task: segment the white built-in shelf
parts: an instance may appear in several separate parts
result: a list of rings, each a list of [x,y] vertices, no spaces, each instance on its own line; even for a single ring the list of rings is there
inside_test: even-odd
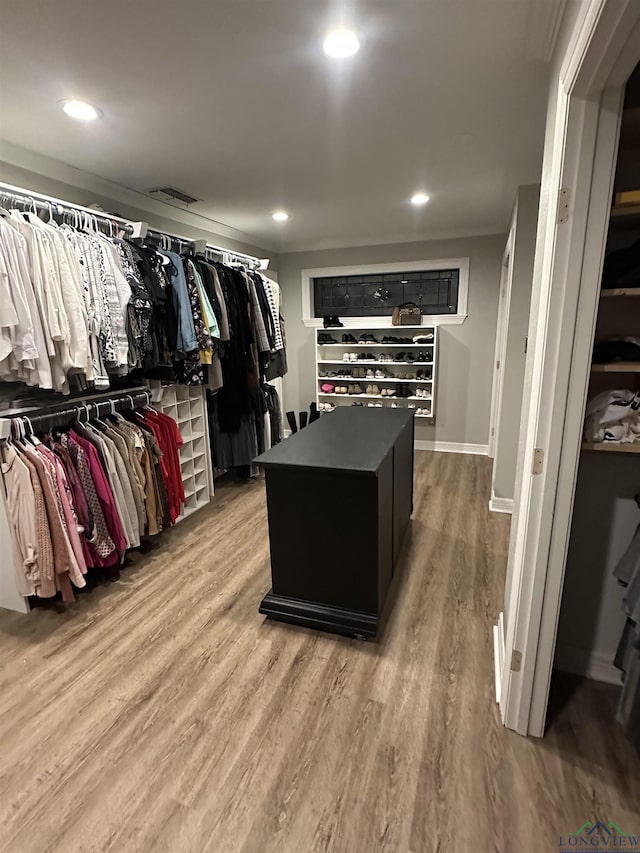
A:
[[[415,416],[433,420],[437,387],[438,326],[394,326],[362,327],[349,327],[348,320],[342,328],[316,329],[316,375],[317,381],[316,402],[330,400],[340,406],[348,405],[357,400],[382,402],[383,407],[394,405],[399,408],[406,408],[409,402],[420,408],[424,408],[429,413]],[[417,388],[423,387],[431,392],[431,397],[427,398],[418,396],[402,397],[365,394],[338,394],[334,392],[322,392],[320,386],[324,383],[330,383],[335,386],[345,386],[357,384],[364,389],[369,384],[387,388],[392,384],[405,383]],[[335,370],[376,369],[379,365],[391,374],[385,377],[319,376],[320,368],[325,365],[336,365]],[[423,351],[432,357],[427,361],[384,361],[379,358],[380,354],[387,350],[398,352],[403,350],[413,353]],[[383,337],[403,337],[412,338],[419,334],[432,334],[434,338],[418,343],[381,343]],[[405,379],[394,374],[396,369],[414,373],[421,367],[431,367],[431,377],[422,379]],[[360,335],[372,333],[379,342],[361,343],[346,343],[341,341],[342,334],[351,334],[357,339]],[[346,361],[340,357],[345,352],[370,355],[372,357]],[[328,334],[337,339],[335,344],[321,344],[317,340],[319,334]]]
[[[372,377],[338,376],[326,377],[318,376],[318,381],[336,384],[353,383],[363,384],[388,383],[394,384],[405,383],[432,384],[433,379],[405,379],[397,377],[384,377],[386,378]]]
[[[186,500],[178,520],[182,520],[209,503],[213,494],[213,481],[209,442],[206,438],[208,434],[206,401],[204,389],[200,386],[169,385],[163,386],[158,383],[153,383],[161,395],[161,410],[176,420],[184,442],[179,449],[181,471]]]
[[[374,348],[387,347],[399,349],[422,349],[425,347],[434,346],[434,340],[417,343],[370,343],[366,344],[342,343],[318,343],[318,347],[340,347],[349,349],[355,351],[364,351],[368,348]]]
[[[346,394],[331,392],[324,392],[320,391],[318,396],[325,397],[334,397],[354,400],[362,398],[379,400],[383,401],[388,400],[397,402],[406,400],[414,402],[421,401],[429,403],[433,400],[430,396],[429,398],[416,396],[402,397],[398,397],[394,395],[389,395],[385,396],[368,394],[364,393],[360,394]]]
[[[433,365],[433,361],[422,362],[414,361],[410,362],[402,361],[386,361],[363,359],[355,361],[346,361],[342,359],[336,360],[318,359],[318,364],[339,364],[345,366],[361,366],[365,367],[369,365],[383,365],[386,367],[391,367],[395,366],[399,367],[410,366],[426,366]]]
[[[596,442],[598,443],[586,442],[582,442],[582,449],[588,451],[640,454],[640,441],[633,443],[605,442]]]
[[[618,362],[599,364],[592,364],[591,368],[591,372],[620,373],[640,373],[640,362],[626,362],[620,361]]]
[[[634,287],[630,288],[623,288],[601,289],[601,298],[614,297],[629,297],[640,296],[640,287]]]

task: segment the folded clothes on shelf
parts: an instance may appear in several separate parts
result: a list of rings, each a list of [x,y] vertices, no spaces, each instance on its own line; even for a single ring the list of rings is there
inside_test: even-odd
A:
[[[608,442],[631,443],[640,439],[640,393],[622,389],[602,392],[592,399],[587,406],[584,431],[584,437],[587,442]]]

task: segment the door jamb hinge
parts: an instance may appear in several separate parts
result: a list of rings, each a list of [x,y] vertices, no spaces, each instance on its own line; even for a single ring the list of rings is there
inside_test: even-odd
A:
[[[567,222],[569,218],[569,206],[571,195],[571,189],[564,187],[559,190],[557,224],[563,224]]]
[[[532,465],[532,475],[537,475],[541,474],[543,469],[544,455],[544,451],[539,448],[534,448],[533,460]]]
[[[514,672],[520,672],[521,668],[522,660],[522,652],[521,652],[513,648],[512,653],[510,670]]]

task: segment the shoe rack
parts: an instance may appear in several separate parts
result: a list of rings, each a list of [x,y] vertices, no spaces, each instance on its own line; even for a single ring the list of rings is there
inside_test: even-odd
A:
[[[339,328],[316,329],[316,400],[319,412],[326,411],[325,407],[356,405],[413,408],[416,417],[434,420],[435,415],[437,358],[437,326],[390,326],[383,328]],[[415,343],[412,338],[419,335],[427,338],[427,342]],[[338,389],[347,388],[346,394]],[[389,337],[398,341],[389,342]]]
[[[151,383],[154,405],[177,422],[184,443],[179,449],[181,468],[186,500],[178,521],[182,520],[209,503],[214,492],[208,428],[208,420],[204,389],[200,386],[170,385],[162,386],[158,383]]]

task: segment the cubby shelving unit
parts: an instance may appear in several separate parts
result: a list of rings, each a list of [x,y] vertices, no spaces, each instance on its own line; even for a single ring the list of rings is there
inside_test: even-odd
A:
[[[178,522],[209,503],[214,493],[214,489],[208,432],[208,423],[204,389],[198,386],[166,385],[161,388],[161,399],[159,403],[155,403],[161,411],[176,420],[184,442],[180,449],[180,458],[186,501]]]
[[[427,411],[423,414],[415,414],[419,418],[433,420],[435,416],[437,377],[437,327],[432,325],[375,327],[367,328],[349,328],[345,322],[345,327],[316,329],[316,404],[352,405],[360,399],[366,406],[373,401],[387,407],[410,407]],[[387,396],[363,393],[346,393],[324,392],[320,389],[324,383],[347,387],[359,385],[363,391],[370,385],[376,385],[380,388],[393,388],[400,382],[412,389],[423,389],[430,397],[414,395],[405,397]],[[386,371],[389,375],[382,378],[349,378],[321,375],[330,372],[336,373],[340,370],[352,370],[360,368]],[[380,360],[380,354],[394,356],[404,351],[416,355],[422,351],[429,357],[422,361],[394,361]],[[353,343],[343,342],[342,337],[350,334],[358,340],[361,335],[371,334],[379,343]],[[429,378],[403,378],[400,374],[415,373],[421,369],[430,374]],[[383,337],[391,337],[411,339],[411,343],[381,343]],[[359,355],[366,354],[372,358],[345,361],[343,355],[354,352]],[[337,343],[320,343],[320,335],[330,335]],[[418,335],[430,337],[427,342],[413,344],[413,338]]]

